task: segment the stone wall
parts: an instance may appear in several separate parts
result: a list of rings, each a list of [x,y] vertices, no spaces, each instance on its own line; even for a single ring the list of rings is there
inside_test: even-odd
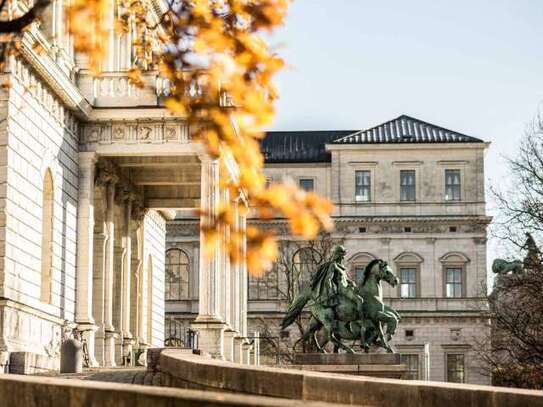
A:
[[[172,350],[166,350],[161,353],[160,363],[164,385],[168,386],[222,391],[232,393],[279,397],[300,400],[340,403],[354,405],[368,405],[386,407],[429,407],[454,406],[487,407],[525,407],[543,407],[543,392],[473,385],[448,384],[431,382],[411,381],[318,373],[287,369],[244,366]]]
[[[2,406],[33,407],[49,406],[62,407],[93,407],[116,406],[156,407],[160,406],[177,407],[226,407],[231,406],[286,407],[302,406],[305,402],[291,400],[241,395],[234,395],[215,392],[205,392],[194,390],[174,389],[128,384],[85,381],[70,379],[57,379],[42,377],[34,377],[11,375],[2,375],[0,379],[0,398]],[[316,405],[329,406],[332,404],[318,403]]]
[[[0,110],[0,116],[6,120],[1,122],[1,137],[0,206],[2,210],[0,226],[0,297],[7,299],[2,305],[3,323],[0,349],[35,352],[44,354],[53,341],[57,340],[63,320],[73,321],[75,300],[76,229],[78,182],[77,123],[62,103],[29,66],[18,60],[12,60],[9,74],[1,79],[11,81],[11,88],[2,91]],[[52,238],[50,247],[51,259],[48,300],[44,300],[42,276],[42,213],[45,175],[49,170],[52,176],[53,194]]]

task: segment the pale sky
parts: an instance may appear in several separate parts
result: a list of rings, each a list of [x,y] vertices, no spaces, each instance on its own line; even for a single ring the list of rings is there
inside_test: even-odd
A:
[[[514,153],[519,138],[536,114],[543,111],[543,1],[537,0],[298,0],[293,3],[286,26],[278,31],[271,41],[289,65],[280,76],[278,82],[281,97],[273,130],[365,129],[404,114],[492,142],[486,161],[486,175],[490,183],[500,182],[507,175],[501,155]]]

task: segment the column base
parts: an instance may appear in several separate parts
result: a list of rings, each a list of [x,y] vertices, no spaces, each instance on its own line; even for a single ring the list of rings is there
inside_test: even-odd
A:
[[[236,363],[242,364],[243,362],[243,344],[244,340],[241,336],[238,336],[234,337],[234,344],[233,348],[234,354],[233,361]]]
[[[81,332],[82,340],[86,341],[88,356],[88,368],[95,368],[99,366],[99,364],[96,358],[96,332],[98,328],[95,324],[89,323],[79,323],[77,329]]]
[[[246,341],[245,341],[242,346],[242,364],[251,365],[252,363],[252,357],[251,359],[253,349],[253,345]]]
[[[235,362],[235,351],[234,353],[235,338],[238,334],[237,332],[229,329],[228,329],[224,331],[224,358],[226,361]]]
[[[122,353],[123,357],[123,361],[126,366],[135,366],[135,363],[133,359],[133,347],[135,343],[135,341],[131,333],[130,332],[126,332],[124,333],[123,334],[123,342],[122,340],[123,346]]]
[[[213,357],[219,359],[224,359],[224,332],[227,327],[225,323],[219,320],[203,320],[198,318],[195,322],[191,324],[191,328],[198,333],[198,348],[203,351],[208,353]]]
[[[117,366],[115,357],[116,353],[115,345],[116,343],[116,338],[118,338],[118,333],[110,331],[106,331],[104,341],[104,363],[106,367],[115,367]]]

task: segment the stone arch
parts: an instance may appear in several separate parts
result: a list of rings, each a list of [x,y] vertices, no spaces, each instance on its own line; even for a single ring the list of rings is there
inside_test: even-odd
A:
[[[54,211],[54,187],[53,176],[51,170],[47,169],[43,178],[42,203],[42,230],[41,253],[41,272],[40,295],[40,301],[47,303],[51,303],[52,291],[53,245]]]
[[[184,250],[177,248],[172,248],[166,251],[165,276],[165,300],[182,300],[190,298],[190,262],[188,254]]]
[[[464,264],[468,263],[471,261],[468,256],[461,252],[448,252],[439,259],[441,263],[447,263]]]
[[[423,257],[418,254],[414,252],[403,252],[394,258],[394,262],[397,263],[408,263],[415,264],[424,262],[424,261]]]

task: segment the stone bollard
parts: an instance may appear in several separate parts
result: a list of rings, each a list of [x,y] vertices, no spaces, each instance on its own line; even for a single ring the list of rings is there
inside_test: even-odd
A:
[[[83,370],[83,355],[82,344],[79,340],[75,339],[67,339],[62,343],[61,348],[60,373],[81,373]]]

